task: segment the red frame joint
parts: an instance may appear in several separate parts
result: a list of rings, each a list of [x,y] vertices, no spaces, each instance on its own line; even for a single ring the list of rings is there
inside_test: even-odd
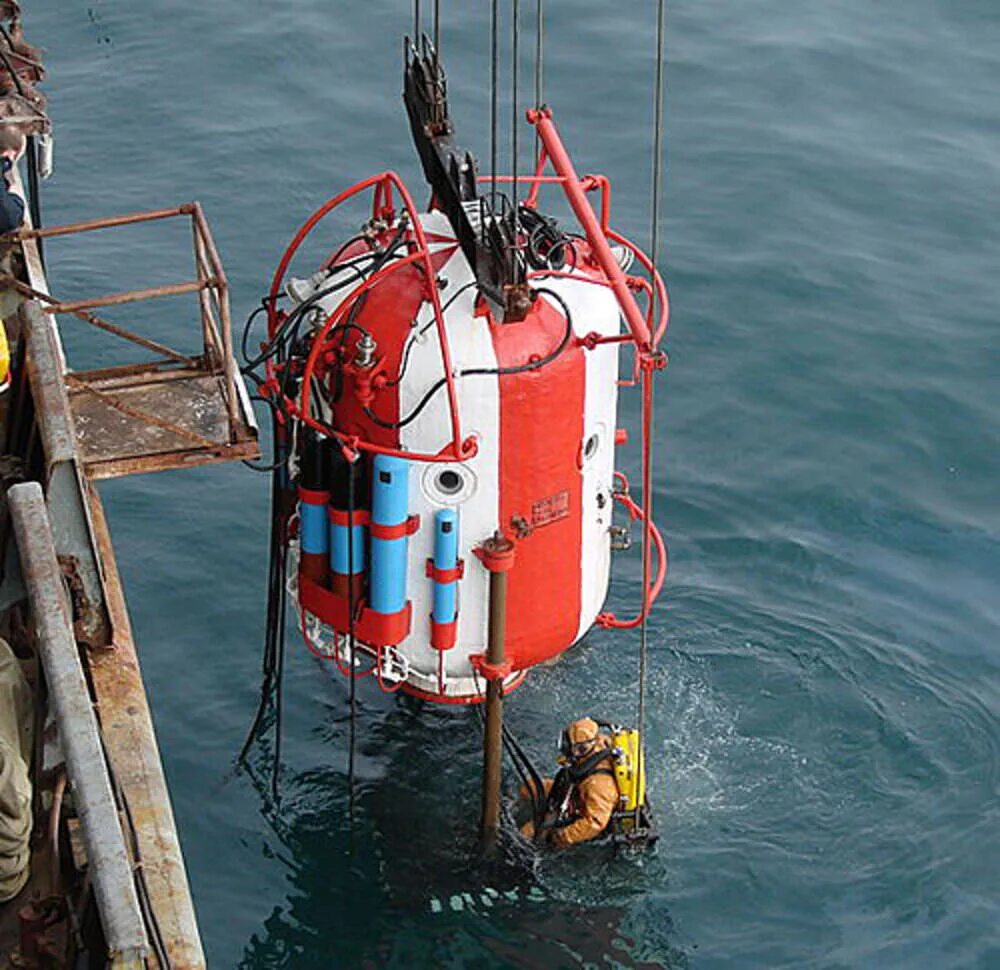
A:
[[[666,351],[656,350],[644,351],[640,356],[640,365],[643,370],[648,371],[655,371],[665,369],[669,359]]]

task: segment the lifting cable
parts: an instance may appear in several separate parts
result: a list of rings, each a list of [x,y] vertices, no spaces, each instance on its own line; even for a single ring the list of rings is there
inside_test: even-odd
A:
[[[491,72],[490,79],[491,101],[491,191],[490,204],[493,215],[496,211],[497,171],[498,167],[498,64],[499,60],[498,41],[498,0],[491,0]]]
[[[512,110],[511,120],[512,190],[513,214],[513,255],[515,271],[514,281],[519,283],[520,277],[518,269],[520,262],[518,255],[520,247],[520,226],[518,196],[518,134],[519,128],[518,101],[519,51],[520,16],[520,0],[512,0],[512,96],[511,100]]]
[[[649,590],[653,494],[652,489],[652,460],[654,412],[653,405],[653,374],[648,368],[644,371],[643,390],[643,405],[645,429],[643,445],[643,500],[645,507],[642,552],[642,590],[643,600],[641,616],[638,685],[638,712],[637,716],[640,745],[638,772],[638,790],[643,791],[645,766],[645,741],[644,724],[648,642],[647,619],[650,605]],[[651,194],[651,266],[655,283],[659,243],[659,217],[661,186],[661,164],[663,129],[663,77],[665,18],[665,0],[658,0],[657,7],[656,53],[654,114],[654,135]],[[637,803],[635,810],[635,823],[638,828],[642,803]],[[655,309],[655,285],[651,298]]]
[[[534,81],[534,105],[536,110],[540,110],[543,102],[543,57],[544,35],[544,0],[536,0],[536,25],[535,48]],[[535,144],[533,166],[539,155],[540,143],[540,137],[536,128],[535,137]]]

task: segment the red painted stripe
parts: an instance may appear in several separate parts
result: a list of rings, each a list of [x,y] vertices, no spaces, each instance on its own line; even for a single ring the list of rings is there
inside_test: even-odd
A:
[[[385,357],[384,375],[393,382],[398,378],[405,342],[411,331],[411,323],[425,301],[426,290],[424,273],[415,266],[408,266],[390,275],[370,292],[355,321],[370,332],[378,345],[378,355]],[[399,448],[399,430],[382,428],[370,421],[349,388],[345,389],[335,409],[335,426],[344,433],[357,435],[378,445]],[[400,419],[398,384],[378,391],[370,408],[383,422],[394,423]],[[430,256],[434,270],[437,274],[454,253],[457,247],[445,247]],[[350,330],[346,344],[348,360],[353,357],[360,334],[355,330]]]
[[[514,567],[509,574],[506,637],[506,650],[516,669],[526,667],[561,653],[574,641],[578,629],[581,605],[582,477],[577,461],[584,425],[585,364],[583,351],[571,341],[560,356],[538,370],[499,377],[500,403],[500,527],[509,535],[518,528],[511,520],[519,519],[532,528],[528,536],[518,539]],[[548,355],[560,343],[566,328],[565,317],[541,296],[529,316],[520,323],[492,325],[491,332],[499,367],[511,368]]]

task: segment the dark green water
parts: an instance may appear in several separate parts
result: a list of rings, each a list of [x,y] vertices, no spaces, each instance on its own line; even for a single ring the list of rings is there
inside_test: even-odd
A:
[[[296,648],[288,661],[282,809],[275,818],[245,777],[221,786],[255,703],[265,567],[265,479],[237,466],[113,482],[104,487],[208,955],[212,967],[1000,967],[1000,730],[1000,546],[997,316],[1000,309],[1000,7],[985,0],[670,2],[664,264],[674,300],[670,369],[658,397],[656,502],[671,545],[671,580],[651,625],[650,746],[664,838],[658,855],[635,863],[589,851],[544,862],[534,897],[494,898],[485,888],[510,889],[509,874],[477,873],[468,852],[477,807],[478,731],[475,715],[412,709],[363,686],[357,820],[347,817],[345,688]],[[399,36],[408,27],[407,3],[47,3],[29,4],[28,36],[47,47],[58,166],[45,203],[49,223],[200,198],[209,213],[232,281],[236,317],[250,310],[291,232],[317,204],[356,179],[390,166],[419,183],[400,101]],[[550,3],[547,94],[581,171],[606,171],[615,181],[615,223],[630,236],[647,239],[653,4]],[[633,711],[636,640],[596,633],[555,668],[539,671],[508,703],[510,721],[537,757],[548,756],[561,723],[585,711],[625,718]],[[57,292],[70,295],[187,276],[186,236],[140,235],[49,248]],[[462,139],[488,158],[488,4],[446,2],[445,52]],[[144,317],[152,332],[181,341],[181,305],[161,304]],[[636,600],[637,560],[621,566],[614,606]],[[105,360],[90,334],[68,340],[75,360]]]

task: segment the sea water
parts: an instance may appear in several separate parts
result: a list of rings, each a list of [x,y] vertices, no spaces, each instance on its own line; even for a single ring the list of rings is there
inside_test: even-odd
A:
[[[998,670],[1000,549],[997,319],[1000,314],[1000,7],[985,0],[681,1],[668,3],[666,158],[661,257],[671,290],[670,366],[657,391],[655,506],[670,547],[670,580],[649,624],[648,753],[662,839],[656,855],[623,859],[596,848],[542,860],[536,870],[485,870],[472,863],[481,744],[476,713],[411,705],[359,684],[354,819],[348,813],[346,684],[318,667],[289,631],[280,807],[245,776],[226,780],[257,700],[267,546],[268,480],[236,464],[102,484],[210,966],[217,967],[1000,967]],[[45,187],[44,218],[49,224],[200,199],[210,217],[229,276],[237,324],[256,304],[291,233],[316,206],[359,178],[392,167],[425,197],[399,94],[401,37],[411,26],[406,2],[43,2],[27,4],[28,38],[46,48],[57,173]],[[580,172],[605,172],[614,180],[614,224],[644,244],[649,236],[654,3],[548,2],[544,91]],[[536,672],[507,702],[507,720],[539,763],[549,761],[562,723],[585,713],[634,720],[638,637],[595,632],[556,665]],[[67,297],[190,278],[187,231],[160,228],[47,245],[55,292]],[[442,49],[460,141],[489,161],[489,4],[443,2]],[[195,343],[193,304],[169,300],[118,318],[188,348]],[[108,341],[66,318],[67,347],[81,367],[118,359]],[[626,613],[638,599],[638,556],[620,559],[610,607]],[[523,4],[524,93],[531,90],[531,3]],[[509,74],[505,66],[500,155],[508,165]],[[321,241],[328,249],[354,227],[342,221]],[[271,747],[265,742],[251,761],[265,775]],[[636,448],[625,449],[622,467],[638,478]],[[635,420],[638,401],[625,392],[622,410]]]

